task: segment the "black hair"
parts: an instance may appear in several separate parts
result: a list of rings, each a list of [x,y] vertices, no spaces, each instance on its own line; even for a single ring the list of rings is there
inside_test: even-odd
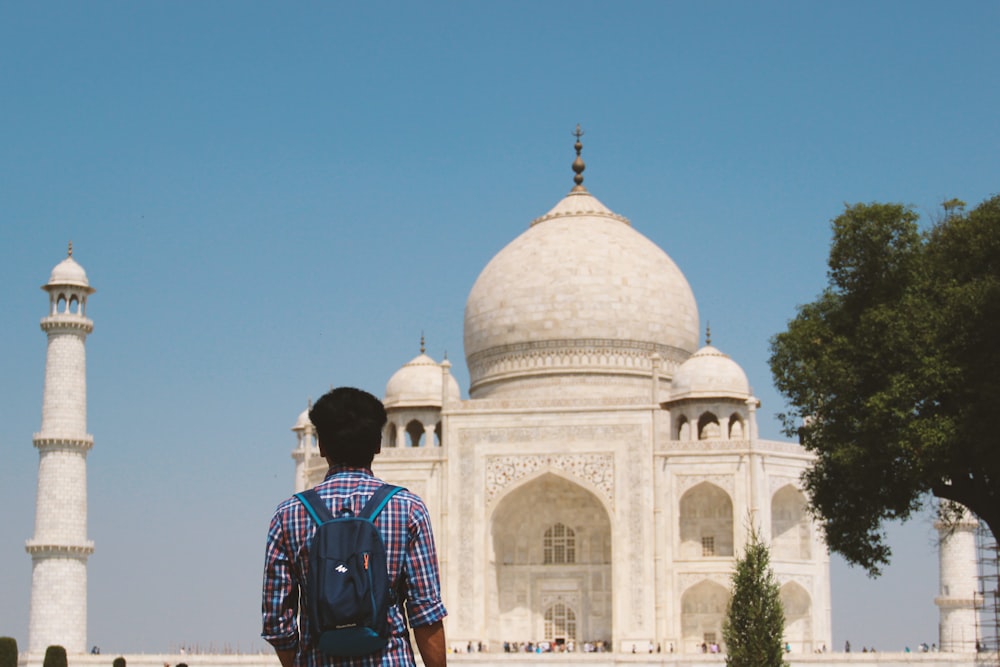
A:
[[[387,421],[386,411],[381,401],[370,393],[351,387],[339,387],[322,396],[309,411],[309,417],[316,430],[322,452],[331,464],[337,463],[354,467],[370,467],[374,455],[380,450],[383,428]]]

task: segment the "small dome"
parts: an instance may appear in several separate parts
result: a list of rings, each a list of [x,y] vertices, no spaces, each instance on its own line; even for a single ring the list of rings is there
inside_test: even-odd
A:
[[[730,398],[744,400],[750,397],[750,387],[745,373],[741,367],[727,355],[709,344],[700,349],[679,367],[672,380],[671,385],[670,402],[685,399]]]
[[[46,287],[53,286],[62,286],[66,285],[90,288],[89,282],[85,271],[82,266],[75,261],[72,256],[68,256],[53,268],[48,282]]]
[[[291,430],[295,431],[299,431],[304,430],[308,427],[313,426],[309,417],[309,409],[305,409],[299,416]]]
[[[386,408],[415,407],[442,407],[442,369],[440,364],[426,354],[421,353],[397,371],[387,382],[384,403]],[[459,400],[460,391],[456,380],[449,374],[448,398]]]

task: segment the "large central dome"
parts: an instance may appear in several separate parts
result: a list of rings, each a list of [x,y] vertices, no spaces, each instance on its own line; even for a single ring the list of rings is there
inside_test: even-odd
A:
[[[619,393],[615,386],[633,395],[638,387],[648,387],[653,352],[661,355],[665,377],[670,377],[677,366],[697,350],[699,325],[696,301],[684,276],[667,254],[583,188],[578,179],[578,185],[547,214],[533,221],[530,227],[496,255],[481,272],[467,299],[464,329],[465,352],[471,379],[470,394],[472,398]]]

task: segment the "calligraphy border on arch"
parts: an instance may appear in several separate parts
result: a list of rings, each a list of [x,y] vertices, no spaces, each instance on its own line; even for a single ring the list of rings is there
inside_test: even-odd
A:
[[[610,453],[517,455],[503,455],[487,456],[485,461],[487,505],[491,503],[500,495],[503,490],[520,480],[547,470],[558,470],[572,477],[586,482],[595,490],[601,493],[608,503],[609,507],[614,508],[614,456]]]

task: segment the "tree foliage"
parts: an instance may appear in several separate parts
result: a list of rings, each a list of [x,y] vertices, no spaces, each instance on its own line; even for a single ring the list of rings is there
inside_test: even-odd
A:
[[[16,639],[9,637],[0,637],[0,667],[17,667],[18,663],[18,648]]]
[[[780,590],[770,565],[770,555],[768,546],[762,542],[757,531],[751,528],[750,538],[743,555],[737,560],[732,579],[732,591],[723,628],[723,638],[727,654],[726,663],[728,667],[782,667],[786,664],[783,659],[784,613],[780,599]]]
[[[993,417],[1000,390],[1000,197],[993,197],[966,214],[962,205],[946,206],[946,217],[922,232],[915,211],[899,204],[856,204],[833,220],[833,239],[829,257],[828,286],[814,302],[801,306],[785,332],[772,337],[770,363],[777,385],[792,408],[784,417],[785,429],[818,457],[804,477],[812,511],[823,525],[829,547],[876,576],[891,557],[883,527],[885,520],[906,519],[922,506],[928,494],[965,505],[988,524],[996,537],[1000,523],[1000,431]]]
[[[66,649],[60,645],[49,645],[46,650],[43,661],[43,667],[67,667],[67,656]]]

